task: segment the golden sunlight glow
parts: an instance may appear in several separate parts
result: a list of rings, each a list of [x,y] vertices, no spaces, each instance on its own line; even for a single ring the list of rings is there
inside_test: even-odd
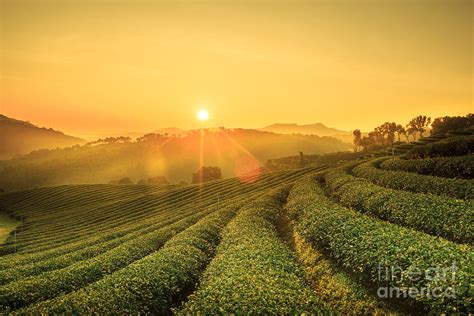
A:
[[[203,109],[202,109],[198,111],[197,116],[198,120],[203,121],[207,121],[209,117],[209,114],[207,110]]]
[[[73,1],[44,0],[39,1],[0,0],[0,69],[0,114],[58,129],[70,134],[117,133],[128,130],[147,132],[161,127],[202,128],[203,123],[212,119],[213,126],[237,126],[243,128],[260,128],[275,123],[323,124],[343,130],[361,129],[367,131],[385,121],[395,121],[405,124],[413,117],[422,113],[433,118],[446,115],[464,115],[472,110],[473,75],[472,22],[473,0],[406,1],[154,1],[121,0]],[[212,107],[219,103],[218,115]]]

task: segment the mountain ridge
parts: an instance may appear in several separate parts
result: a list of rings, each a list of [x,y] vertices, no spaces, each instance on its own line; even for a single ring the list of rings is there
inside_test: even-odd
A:
[[[260,130],[286,134],[305,134],[309,135],[314,134],[320,136],[331,136],[343,134],[349,134],[350,132],[337,129],[336,128],[328,127],[322,123],[304,124],[301,125],[296,123],[275,123],[265,127],[260,129]]]
[[[66,147],[85,143],[84,139],[64,134],[63,132],[52,129],[53,128],[39,127],[29,122],[12,118],[0,113],[0,159],[8,159],[18,155],[23,155],[35,150],[49,148]]]

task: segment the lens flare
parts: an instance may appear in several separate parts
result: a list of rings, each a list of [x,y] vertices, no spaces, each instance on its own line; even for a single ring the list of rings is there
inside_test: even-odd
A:
[[[249,156],[245,156],[240,158],[235,161],[234,171],[235,175],[241,182],[248,183],[252,183],[258,180],[260,176],[261,172],[261,166],[258,160],[253,157]]]

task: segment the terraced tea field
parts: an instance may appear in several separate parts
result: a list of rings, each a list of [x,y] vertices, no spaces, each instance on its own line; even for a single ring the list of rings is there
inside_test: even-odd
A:
[[[167,314],[171,313],[238,314],[350,314],[473,313],[473,279],[474,205],[473,156],[462,152],[457,157],[440,157],[435,143],[449,141],[440,137],[403,153],[423,153],[423,158],[407,155],[392,158],[376,155],[334,167],[309,168],[262,174],[244,179],[229,179],[187,186],[115,185],[71,185],[0,194],[0,216],[16,219],[18,226],[1,247],[0,268],[0,314],[92,314]]]

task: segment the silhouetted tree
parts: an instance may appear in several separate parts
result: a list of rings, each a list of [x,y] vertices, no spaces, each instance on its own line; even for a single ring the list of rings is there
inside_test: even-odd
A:
[[[166,177],[162,176],[157,176],[148,179],[148,184],[159,185],[168,185],[169,183],[169,182]]]
[[[158,133],[149,133],[142,136],[143,137],[139,137],[135,140],[138,142],[141,142],[156,141],[160,140],[165,137]]]
[[[354,145],[354,150],[356,153],[361,146],[362,134],[360,130],[358,129],[357,129],[353,131],[353,135],[354,137],[353,141]]]
[[[407,134],[408,136],[412,136],[414,141],[416,141],[416,135],[418,131],[417,128],[413,127],[408,127],[408,124],[407,126],[407,130],[406,128]],[[407,138],[408,140],[408,137]]]
[[[437,118],[433,121],[431,133],[434,134],[445,133],[449,131],[463,130],[468,128],[472,128],[474,125],[474,114],[470,113],[464,117],[460,116],[450,117],[448,116]]]
[[[119,180],[118,179],[118,184],[126,185],[131,184],[133,184],[133,182],[129,177],[125,177],[123,178]]]
[[[404,134],[407,139],[408,142],[408,136],[407,138],[406,130],[401,124],[397,124],[396,126],[396,130],[398,142],[400,142],[400,136]]]
[[[431,122],[431,118],[426,116],[419,115],[411,120],[407,125],[407,130],[411,131],[412,133],[415,132],[419,132],[421,138],[423,135],[423,133],[430,124]]]
[[[300,161],[300,165],[303,169],[305,166],[305,164],[304,155],[302,151],[299,152]]]
[[[195,173],[193,173],[192,178],[192,182],[193,184],[205,182],[215,180],[222,179],[222,173],[220,168],[218,167],[208,166],[210,167],[202,167]]]
[[[379,133],[382,134],[382,145],[386,144],[392,147],[394,141],[396,129],[396,123],[394,122],[386,122],[379,126],[378,129]]]

